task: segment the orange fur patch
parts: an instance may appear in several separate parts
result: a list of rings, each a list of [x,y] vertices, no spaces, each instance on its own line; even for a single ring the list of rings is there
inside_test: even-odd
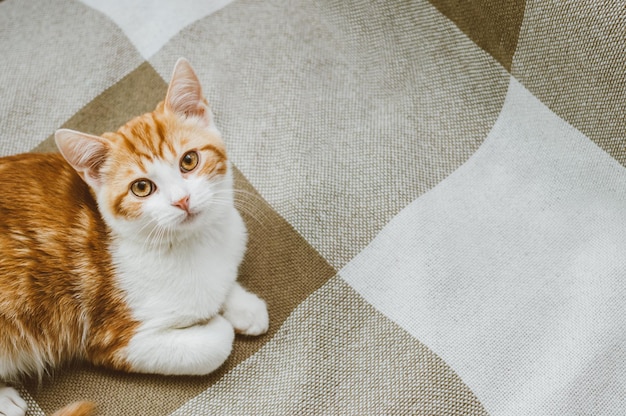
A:
[[[123,301],[123,295],[116,285],[108,247],[110,240],[109,232],[101,217],[90,189],[59,154],[24,154],[0,159],[0,312],[0,352],[3,361],[13,362],[15,372],[0,374],[0,378],[13,379],[23,372],[41,376],[45,369],[71,359],[86,358],[96,363],[119,369],[127,369],[127,364],[117,354],[129,341],[138,323],[132,320],[129,310]]]
[[[52,416],[88,416],[93,414],[95,410],[96,406],[94,403],[88,402],[82,401],[84,402],[76,402],[69,405],[55,412]]]

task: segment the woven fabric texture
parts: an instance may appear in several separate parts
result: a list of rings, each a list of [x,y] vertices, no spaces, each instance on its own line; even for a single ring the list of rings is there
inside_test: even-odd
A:
[[[491,0],[346,0],[191,0],[187,1],[5,0],[0,1],[0,156],[30,151],[54,153],[53,131],[64,126],[99,135],[152,108],[164,97],[174,62],[183,55],[196,69],[227,145],[250,237],[239,280],[268,301],[271,326],[263,337],[237,337],[232,355],[223,367],[208,377],[171,377],[113,372],[81,363],[59,370],[42,381],[28,380],[20,387],[33,416],[47,414],[75,400],[96,401],[100,415],[254,415],[338,414],[543,416],[626,414],[626,170],[626,9],[618,2]]]

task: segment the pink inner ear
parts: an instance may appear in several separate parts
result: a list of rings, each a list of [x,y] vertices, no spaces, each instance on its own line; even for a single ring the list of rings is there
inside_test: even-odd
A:
[[[168,90],[165,102],[168,109],[180,115],[199,117],[203,119],[208,118],[208,113],[206,110],[206,103],[203,96],[200,82],[190,64],[185,60],[181,58],[176,64]]]
[[[68,162],[81,176],[87,183],[93,187],[99,186],[100,182],[100,169],[106,158],[108,149],[106,141],[99,137],[67,129],[60,129],[55,134],[55,140],[61,153]]]
[[[204,117],[206,113],[204,105],[201,104],[195,109],[194,114],[201,117]]]

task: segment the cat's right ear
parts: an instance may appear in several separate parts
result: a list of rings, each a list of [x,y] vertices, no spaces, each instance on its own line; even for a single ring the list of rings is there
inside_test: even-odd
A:
[[[206,127],[213,126],[212,114],[206,100],[203,95],[200,82],[190,63],[185,58],[179,58],[175,65],[174,69],[165,99],[165,107],[169,110],[179,115],[187,117],[195,117]]]
[[[100,169],[106,158],[108,151],[108,144],[106,140],[100,137],[68,129],[60,129],[55,132],[55,140],[58,148],[63,156],[68,162],[77,172],[87,184],[96,190],[101,186],[101,178]]]

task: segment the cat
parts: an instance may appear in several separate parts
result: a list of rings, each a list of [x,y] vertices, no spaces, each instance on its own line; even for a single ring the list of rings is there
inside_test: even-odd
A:
[[[24,375],[40,377],[63,362],[82,360],[120,371],[174,375],[206,375],[221,366],[230,354],[235,333],[257,336],[268,331],[268,314],[265,302],[235,282],[247,243],[246,227],[234,204],[232,167],[199,81],[189,62],[182,58],[176,63],[166,96],[153,112],[134,118],[114,132],[96,136],[63,128],[54,135],[60,154],[24,154],[0,158],[0,380],[10,384]],[[23,415],[27,406],[12,387],[0,384],[0,414]]]

